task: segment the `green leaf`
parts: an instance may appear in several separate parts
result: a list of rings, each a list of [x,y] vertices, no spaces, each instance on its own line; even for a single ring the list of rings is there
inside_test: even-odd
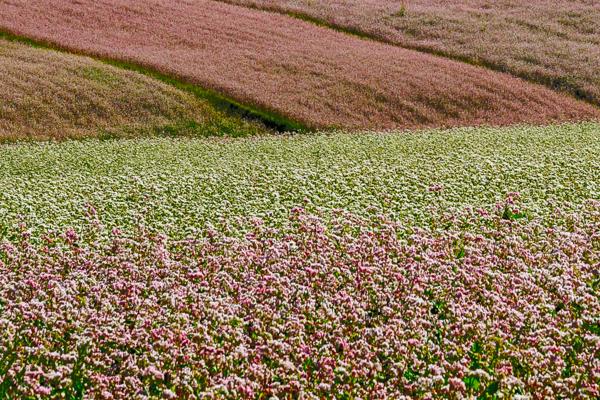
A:
[[[475,392],[479,391],[480,383],[480,378],[476,376],[468,376],[463,379],[463,381],[468,389],[470,389]]]

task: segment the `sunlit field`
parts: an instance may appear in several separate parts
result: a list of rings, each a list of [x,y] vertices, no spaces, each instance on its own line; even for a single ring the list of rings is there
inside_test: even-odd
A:
[[[57,1],[49,8],[46,0],[31,0],[26,3],[0,2],[0,25],[12,32],[73,50],[138,64],[223,93],[240,102],[261,108],[273,118],[296,121],[313,128],[366,128],[373,129],[516,124],[576,121],[600,117],[598,109],[549,89],[500,73],[416,51],[358,38],[289,17],[206,0],[192,2],[179,0],[168,2],[148,1]]]
[[[302,135],[240,139],[179,140],[159,139],[116,141],[93,141],[5,146],[0,157],[0,219],[4,232],[10,231],[15,222],[24,221],[34,230],[74,228],[84,221],[86,207],[93,206],[108,227],[131,227],[141,221],[163,232],[180,238],[209,222],[246,216],[258,216],[277,224],[288,217],[290,208],[301,206],[313,211],[342,209],[361,215],[383,213],[406,223],[427,224],[430,217],[429,207],[438,207],[449,212],[466,207],[491,207],[509,192],[519,192],[533,216],[547,216],[557,207],[575,208],[586,200],[600,198],[600,126],[593,123],[538,128],[474,129],[388,134],[377,133]]]
[[[365,399],[519,399],[600,399],[600,121],[597,74],[598,30],[593,22],[599,8],[586,1],[369,1],[182,0],[28,1],[0,0],[0,400],[105,399],[344,400]]]
[[[307,1],[287,0],[223,0],[228,3],[238,4],[292,14],[315,22],[327,24],[346,31],[430,53],[439,54],[452,58],[510,73],[530,81],[541,83],[556,90],[567,92],[596,104],[600,104],[600,78],[597,72],[600,67],[600,26],[597,22],[600,17],[600,3],[586,0],[544,0],[520,1],[490,0],[466,0],[450,2],[443,0],[322,0]]]

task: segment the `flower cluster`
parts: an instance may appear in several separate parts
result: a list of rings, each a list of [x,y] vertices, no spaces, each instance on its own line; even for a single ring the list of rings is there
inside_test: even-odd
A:
[[[47,235],[34,242],[24,225],[19,238],[1,243],[0,257],[0,391],[12,397],[86,396],[92,398],[406,398],[493,396],[596,398],[600,395],[599,328],[600,202],[589,201],[578,215],[557,212],[551,225],[530,218],[520,209],[516,196],[490,210],[472,210],[438,216],[429,228],[408,227],[379,215],[368,219],[341,212],[326,220],[298,208],[291,210],[288,223],[275,229],[259,219],[246,220],[242,234],[234,222],[209,228],[194,237],[179,242],[143,228],[130,236],[114,228],[110,237],[93,236],[99,221],[92,221],[90,230]]]

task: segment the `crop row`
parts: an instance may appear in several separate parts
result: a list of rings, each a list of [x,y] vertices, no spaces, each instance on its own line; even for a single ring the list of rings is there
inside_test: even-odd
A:
[[[46,49],[36,48],[20,43],[0,39],[0,91],[3,97],[0,103],[0,142],[38,139],[57,139],[90,137],[160,135],[228,135],[235,136],[255,134],[264,131],[260,126],[224,114],[214,109],[209,103],[189,93],[136,72],[123,70],[89,58]]]

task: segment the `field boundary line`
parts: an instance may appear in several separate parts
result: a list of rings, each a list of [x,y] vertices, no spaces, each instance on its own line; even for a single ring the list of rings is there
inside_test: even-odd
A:
[[[362,39],[385,44],[434,56],[509,75],[523,80],[527,82],[542,85],[554,91],[571,97],[577,100],[582,101],[600,109],[600,102],[593,99],[593,97],[580,91],[575,87],[567,87],[564,82],[539,76],[533,77],[523,73],[514,73],[510,70],[500,65],[482,60],[475,60],[469,57],[457,55],[447,52],[431,49],[424,46],[420,46],[401,44],[392,40],[372,34],[360,29],[355,29],[320,19],[304,12],[296,11],[286,11],[273,6],[263,6],[252,4],[242,4],[229,0],[211,0],[211,1],[254,10],[268,12],[286,16],[307,22],[320,27],[326,28]]]
[[[228,115],[261,122],[267,127],[278,132],[309,132],[313,130],[299,122],[268,110],[242,103],[233,98],[218,92],[159,71],[143,64],[114,58],[99,56],[93,53],[75,50],[67,46],[62,46],[51,41],[35,39],[0,28],[0,39],[24,44],[38,48],[87,57],[114,67],[142,74],[189,93],[200,99],[205,100],[216,109]]]

